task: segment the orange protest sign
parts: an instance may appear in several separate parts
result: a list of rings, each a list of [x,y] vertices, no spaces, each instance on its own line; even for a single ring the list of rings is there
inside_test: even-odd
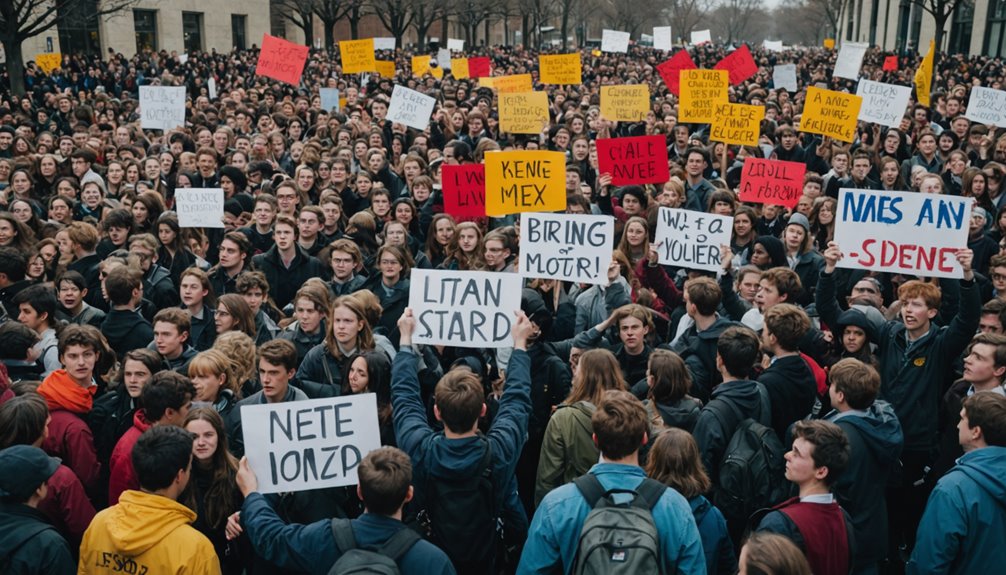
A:
[[[539,76],[541,84],[578,85],[582,83],[581,76],[581,62],[579,53],[570,54],[539,55]]]
[[[520,74],[516,75],[502,76],[493,78],[492,87],[501,93],[508,92],[530,92],[533,90],[532,85],[532,79],[531,74]]]
[[[826,38],[823,42],[823,46],[827,49],[831,50],[834,49],[835,45],[835,39],[831,38]]]
[[[373,37],[368,39],[340,41],[339,45],[342,63],[342,70],[344,74],[352,74],[366,72],[376,72],[377,70]]]
[[[494,88],[494,78],[488,76],[478,77],[479,83],[479,87]]]
[[[375,62],[376,72],[385,78],[392,78],[396,75],[395,61],[387,61],[379,60]]]
[[[633,85],[601,86],[600,103],[601,114],[606,120],[615,121],[626,121],[635,122],[643,120],[649,111],[650,101],[649,87],[644,84]]]
[[[258,76],[263,76],[294,85],[299,84],[300,80],[309,51],[309,47],[299,45],[280,38],[265,34],[255,72]]]
[[[524,212],[547,211],[560,211],[566,209],[565,172],[565,155],[561,152],[533,150],[523,151],[492,152],[485,155],[485,185],[486,215],[491,216],[499,216]]]
[[[61,66],[62,61],[62,57],[61,53],[47,53],[43,54],[38,54],[35,59],[36,64],[44,73],[48,74]]]
[[[729,71],[725,70],[683,69],[680,73],[679,91],[680,95],[678,114],[678,122],[683,123],[711,123],[714,118],[716,105],[727,103],[728,99]]]
[[[431,55],[423,55],[421,56],[413,56],[411,61],[412,65],[412,72],[414,77],[421,77],[428,73],[439,79],[443,77],[443,70],[439,67],[431,67]]]
[[[469,67],[467,58],[453,58],[450,60],[452,76],[457,79],[465,79],[469,78]]]
[[[517,92],[513,93],[500,93],[499,98],[499,117],[501,130],[506,133],[529,134],[540,134],[544,125],[548,125],[549,119],[549,106],[548,95],[544,92]]]
[[[728,103],[717,105],[712,125],[709,140],[733,145],[748,146],[758,146],[760,134],[761,122],[765,115],[765,108],[761,106]]]
[[[863,98],[857,95],[823,89],[812,86],[808,89],[799,127],[800,131],[828,136],[846,142],[853,142],[856,137],[856,126]]]

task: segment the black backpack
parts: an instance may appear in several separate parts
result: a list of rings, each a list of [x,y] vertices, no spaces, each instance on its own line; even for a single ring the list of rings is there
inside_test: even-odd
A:
[[[401,574],[398,562],[421,538],[418,533],[408,527],[401,529],[380,546],[375,548],[360,548],[357,544],[350,520],[336,518],[331,520],[331,528],[337,547],[342,553],[329,571],[329,575],[350,575],[354,574],[395,575]]]
[[[760,398],[759,418],[746,417],[734,403],[728,400],[709,402],[708,407],[725,430],[730,429],[728,422],[738,422],[730,439],[719,466],[717,486],[714,492],[714,503],[728,521],[744,523],[757,509],[771,506],[785,499],[785,449],[771,426],[771,405],[767,390],[761,383],[756,382]]]
[[[482,470],[477,476],[446,478],[427,475],[424,494],[424,510],[419,513],[419,522],[427,532],[428,539],[443,550],[448,556],[459,572],[464,571],[464,566],[486,565],[494,559],[499,539],[496,526],[499,510],[492,477],[493,461],[491,443],[481,434],[480,439],[484,446],[484,452],[478,468]]]

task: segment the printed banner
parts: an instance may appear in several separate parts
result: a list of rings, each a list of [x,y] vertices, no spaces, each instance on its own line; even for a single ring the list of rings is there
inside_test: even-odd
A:
[[[607,270],[611,260],[614,243],[614,217],[605,215],[559,214],[537,213],[521,213],[520,228],[520,261],[518,268],[521,276],[525,278],[545,278],[584,283],[608,285]]]
[[[495,348],[512,346],[511,326],[516,317],[515,312],[520,309],[523,280],[518,273],[417,269],[411,271],[409,305],[416,319],[416,327],[412,340],[414,344],[443,345],[470,348]]]

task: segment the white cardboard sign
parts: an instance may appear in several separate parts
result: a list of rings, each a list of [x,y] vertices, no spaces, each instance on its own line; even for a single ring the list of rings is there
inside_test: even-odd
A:
[[[867,43],[843,42],[840,49],[836,62],[833,75],[837,77],[845,78],[854,80],[858,79],[860,70],[865,53],[869,46]]]
[[[387,115],[388,120],[404,124],[419,130],[423,130],[427,127],[436,102],[434,98],[395,84]]]
[[[911,88],[906,86],[900,86],[862,79],[858,82],[857,95],[864,97],[858,119],[866,122],[870,122],[889,127],[898,127],[906,111],[911,94]]]
[[[186,91],[185,87],[153,86],[139,86],[141,122],[141,129],[158,129],[167,131],[185,125],[185,105]]]
[[[519,270],[522,277],[558,279],[580,283],[608,284],[607,272],[614,243],[614,220],[611,216],[601,215],[560,214],[541,212],[523,212],[521,216],[520,239],[521,246]]]
[[[374,46],[375,50],[395,50],[396,46],[396,39],[393,37],[374,37]]]
[[[711,30],[706,29],[706,30],[693,31],[690,36],[691,40],[691,44],[695,45],[699,45],[705,43],[712,43]]]
[[[967,107],[965,116],[972,121],[982,124],[998,127],[1006,127],[1006,91],[997,90],[981,86],[972,88]]]
[[[447,49],[453,51],[464,51],[464,40],[460,39],[448,38],[447,45]]]
[[[773,72],[773,83],[776,89],[784,89],[790,92],[794,92],[798,91],[798,87],[796,73],[796,68],[795,64],[782,64],[774,66]]]
[[[669,51],[673,49],[672,29],[671,26],[665,26],[661,27],[653,27],[653,45],[654,49]]]
[[[717,271],[721,269],[721,245],[729,245],[734,217],[697,212],[683,209],[660,207],[655,240],[659,263],[696,270]]]
[[[340,108],[339,104],[340,94],[339,90],[335,88],[320,88],[319,93],[321,101],[321,108],[326,111],[330,112],[334,110],[338,111]]]
[[[224,213],[224,193],[222,189],[178,188],[175,193],[175,207],[179,221],[179,226],[183,228],[224,228],[223,217]]]
[[[415,269],[411,271],[409,305],[416,319],[416,327],[412,339],[414,344],[445,345],[470,348],[495,348],[512,346],[511,326],[520,307],[523,281],[517,273]]]
[[[630,39],[630,33],[626,32],[604,29],[602,35],[601,51],[612,53],[627,53]]]

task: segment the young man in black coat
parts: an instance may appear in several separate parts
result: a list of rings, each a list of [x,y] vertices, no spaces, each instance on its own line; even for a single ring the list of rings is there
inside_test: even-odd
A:
[[[811,326],[807,313],[793,304],[777,304],[765,313],[762,337],[763,350],[772,357],[771,363],[758,379],[768,390],[772,407],[772,426],[779,438],[786,438],[786,431],[791,424],[809,415],[813,409],[817,390],[815,378],[810,368],[799,352],[799,343]]]

